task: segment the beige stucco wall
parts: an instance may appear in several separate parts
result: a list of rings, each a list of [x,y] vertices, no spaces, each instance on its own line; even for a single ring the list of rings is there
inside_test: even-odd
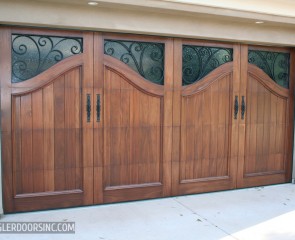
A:
[[[20,0],[0,0],[0,24],[28,26],[48,27],[70,29],[77,29],[144,34],[219,40],[283,46],[295,46],[295,2],[291,0],[209,0],[205,1],[201,0],[120,0],[97,0],[99,6],[88,6],[86,0],[38,0],[34,1]],[[254,24],[258,20],[262,20],[265,24]],[[0,202],[0,213],[3,213],[1,200]],[[0,199],[2,199],[2,191],[0,191]]]
[[[168,9],[164,9],[163,1],[132,1],[147,5],[146,2],[153,2],[162,3],[161,7],[156,4],[145,7],[134,5],[121,5],[101,3],[94,7],[86,5],[86,1],[73,0],[71,5],[68,0],[60,1],[21,1],[15,0],[13,1],[0,1],[0,23],[6,24],[64,28],[97,30],[104,31],[125,32],[158,35],[187,37],[207,39],[215,39],[228,41],[251,42],[262,44],[289,45],[295,46],[295,18],[283,16],[252,13],[247,11],[238,11],[228,10],[221,8],[214,8],[198,6],[166,4]],[[258,25],[254,22],[263,19],[266,23]],[[120,1],[127,3],[131,1]]]
[[[193,5],[199,5],[215,7],[230,9],[235,10],[240,10],[258,13],[271,14],[275,15],[288,16],[295,16],[294,7],[295,9],[295,2],[291,0],[245,0],[205,0],[207,1],[201,0],[164,0],[167,2],[172,2],[185,3]]]

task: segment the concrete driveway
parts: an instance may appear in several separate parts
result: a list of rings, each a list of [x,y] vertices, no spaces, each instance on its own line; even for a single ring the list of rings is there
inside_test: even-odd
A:
[[[213,240],[217,239],[224,240],[242,239],[251,240],[295,240],[295,184],[282,184],[270,186],[193,195],[160,199],[114,204],[56,210],[4,215],[0,222],[39,221],[52,221],[75,222],[75,234],[0,234],[0,239],[34,240],[51,239],[71,240],[76,239],[95,240]]]

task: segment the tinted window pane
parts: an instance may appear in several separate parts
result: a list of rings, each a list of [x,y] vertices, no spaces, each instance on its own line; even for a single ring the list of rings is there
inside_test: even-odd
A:
[[[142,42],[129,41],[111,40],[105,40],[104,45],[104,53],[113,57],[123,62],[146,79],[154,83],[162,85],[164,84],[164,44],[160,43]]]
[[[248,62],[255,65],[261,69],[273,80],[278,84],[283,87],[285,88],[289,88],[289,67],[290,55],[289,53],[275,52],[264,51],[256,50],[249,50],[248,55]]]
[[[83,51],[82,46],[83,48],[82,38],[72,38],[62,37],[46,36],[28,35],[12,34],[12,82],[14,83],[23,81],[31,78],[46,70],[58,62],[64,59],[73,55],[81,53]]]
[[[184,45],[183,48],[183,54],[182,59],[183,57],[182,76],[182,85],[188,85],[200,80],[212,71],[220,66],[225,63],[229,62],[233,60],[233,50],[229,48],[225,48],[209,47],[198,46]]]

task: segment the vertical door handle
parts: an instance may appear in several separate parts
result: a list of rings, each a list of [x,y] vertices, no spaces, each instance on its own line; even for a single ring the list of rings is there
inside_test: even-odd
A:
[[[91,103],[90,94],[87,94],[86,99],[86,108],[87,118],[87,122],[90,122],[91,114]]]
[[[243,120],[245,115],[246,107],[245,98],[246,97],[242,96],[241,111],[241,119]]]
[[[100,122],[100,117],[101,107],[100,94],[97,94],[96,97],[96,115],[97,113],[96,120],[98,122]]]
[[[239,109],[238,96],[235,96],[234,107],[234,119],[237,119]]]

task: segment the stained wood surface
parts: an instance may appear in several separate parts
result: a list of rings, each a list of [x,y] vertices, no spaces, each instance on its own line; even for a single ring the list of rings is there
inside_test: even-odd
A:
[[[246,103],[245,126],[244,136],[243,153],[239,161],[238,187],[258,186],[276,183],[282,183],[290,181],[290,163],[292,159],[288,153],[290,150],[289,146],[292,139],[290,135],[293,130],[293,119],[290,123],[289,113],[290,109],[290,101],[293,97],[293,90],[283,88],[277,84],[271,79],[259,68],[251,64],[245,63],[242,68],[243,77],[241,82],[246,86],[243,94],[245,97]],[[290,76],[290,85],[293,85],[294,74],[292,69]],[[247,55],[247,47],[244,47],[242,56]]]
[[[15,165],[16,164],[15,175],[17,182],[21,183],[17,190],[16,194],[36,193],[50,191],[61,191],[75,189],[81,189],[81,173],[82,169],[81,156],[82,147],[81,142],[82,137],[81,130],[81,110],[80,106],[81,98],[80,91],[81,85],[80,72],[80,68],[76,68],[59,77],[52,83],[44,88],[25,95],[18,95],[13,97],[12,115],[14,116],[14,123],[12,130],[16,133],[15,137],[16,141],[13,147],[16,153]]]
[[[105,112],[104,139],[107,146],[105,153],[104,165],[105,165],[105,187],[160,182],[160,163],[162,159],[161,150],[161,126],[163,123],[161,116],[163,100],[160,96],[150,96],[134,87],[125,79],[110,69],[105,70],[104,92]]]
[[[223,176],[228,176],[229,130],[230,107],[231,105],[230,97],[231,95],[230,91],[232,82],[232,75],[226,75],[225,77],[215,82],[206,89],[188,97],[182,97],[182,105],[181,120],[182,124],[181,129],[181,166],[180,164],[181,173],[180,180],[182,181]]]
[[[171,159],[172,137],[172,101],[173,79],[173,69],[171,65],[173,61],[173,42],[165,38],[144,38],[140,36],[109,34],[96,34],[94,47],[100,52],[95,58],[95,63],[98,71],[94,71],[98,79],[95,92],[101,94],[102,104],[102,119],[100,123],[95,123],[96,133],[94,145],[102,148],[103,158],[99,154],[99,149],[94,160],[96,167],[94,179],[98,180],[102,179],[102,184],[95,182],[98,187],[94,195],[97,202],[106,202],[123,201],[165,196],[169,196],[171,192]],[[100,49],[103,49],[103,39],[111,39],[109,38],[142,41],[159,41],[165,44],[165,58],[164,86],[153,83],[145,79],[131,69],[125,64],[111,56],[103,55]],[[99,195],[102,191],[103,198]]]
[[[286,136],[286,114],[287,107],[285,98],[273,94],[254,78],[249,75],[248,82],[247,106],[248,106],[246,137],[246,145],[245,174],[247,175],[277,171],[284,171],[284,148]]]
[[[160,37],[71,31],[1,27],[0,37],[1,132],[2,137],[3,189],[5,212],[15,212],[153,198],[287,182],[291,180],[291,171],[293,140],[294,77],[295,79],[294,51],[287,48],[273,48],[277,51],[290,52],[291,57],[290,74],[290,88],[286,89],[279,86],[260,69],[248,62],[248,45],[199,40],[175,39]],[[65,59],[33,78],[20,83],[11,83],[11,33],[27,33],[45,35],[83,37],[83,53]],[[148,42],[159,42],[165,44],[164,85],[158,85],[148,81],[119,60],[103,54],[104,39],[115,39]],[[182,44],[191,45],[233,48],[233,61],[222,65],[194,84],[182,87]],[[87,118],[86,96],[90,95],[91,107],[90,122]],[[241,119],[241,104],[243,96],[246,104],[245,118]],[[234,118],[234,105],[236,96],[239,104],[237,119]],[[270,49],[267,47],[249,46],[252,49]],[[97,105],[97,97],[100,97],[100,111]]]
[[[8,137],[4,147],[2,141],[3,157],[3,165],[6,170],[4,174],[4,185],[8,186],[4,195],[5,203],[5,212],[23,211],[81,205],[93,203],[93,176],[87,167],[93,171],[92,155],[85,154],[86,146],[93,140],[88,137],[84,130],[88,124],[92,127],[92,125],[83,121],[85,99],[84,92],[87,86],[93,89],[93,78],[91,69],[93,65],[92,47],[93,37],[91,33],[84,33],[84,53],[64,60],[37,76],[21,83],[12,84],[9,79],[11,79],[11,71],[7,71],[7,76],[1,80],[2,87],[1,100],[2,121],[7,132],[4,137]],[[1,37],[8,39],[10,33],[8,29],[6,36],[1,30]],[[45,31],[48,35],[59,32]],[[92,151],[92,143],[88,149]],[[5,123],[10,121],[10,126]],[[38,34],[44,34],[43,30]],[[8,145],[9,141],[13,144]]]
[[[173,83],[172,72],[172,68],[169,63],[174,59],[170,56],[173,51],[165,51],[165,73],[164,86],[158,85],[148,81],[132,70],[126,65],[120,61],[109,56],[104,55],[104,75],[103,82],[97,84],[104,87],[102,93],[103,110],[103,143],[104,149],[103,166],[101,171],[97,170],[96,173],[103,173],[103,201],[108,202],[132,200],[155,197],[168,196],[171,194],[171,151],[172,141],[171,137],[172,129],[172,89]],[[167,49],[173,48],[172,41],[165,42]],[[102,140],[97,138],[95,145],[99,145]],[[98,36],[97,43],[101,44]],[[98,193],[94,195],[99,199]],[[101,178],[95,176],[96,180]],[[97,65],[102,63],[97,61]]]
[[[232,126],[232,104],[234,84],[233,79],[233,63],[227,63],[214,70],[201,80],[190,85],[182,87],[182,73],[178,63],[182,60],[182,44],[180,40],[175,40],[175,65],[179,70],[175,74],[176,91],[174,95],[174,126],[178,126],[173,133],[177,136],[174,140],[174,148],[177,149],[180,145],[180,150],[175,150],[175,154],[179,154],[178,158],[174,155],[172,176],[173,182],[172,190],[174,195],[202,192],[232,188],[235,183],[234,175],[232,166],[235,159],[231,157],[231,139],[233,130]],[[189,44],[194,44],[194,41],[190,41]]]

